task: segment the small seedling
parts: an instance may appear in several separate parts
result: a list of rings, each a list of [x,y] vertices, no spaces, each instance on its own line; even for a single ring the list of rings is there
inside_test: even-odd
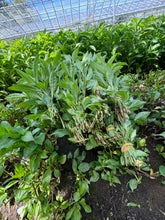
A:
[[[136,203],[131,202],[126,204],[128,205],[126,206],[131,207],[136,207],[140,208],[142,206],[140,204],[136,204]]]

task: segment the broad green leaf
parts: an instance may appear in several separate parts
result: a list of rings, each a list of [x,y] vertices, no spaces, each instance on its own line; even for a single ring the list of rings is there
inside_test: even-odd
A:
[[[84,173],[88,171],[90,168],[89,163],[84,162],[80,163],[80,165],[78,167],[79,170]]]
[[[0,166],[0,178],[3,173],[5,169],[5,167],[1,165]]]
[[[16,69],[17,72],[25,81],[26,82],[30,84],[34,84],[35,82],[34,78],[29,74],[26,73],[20,70],[21,69]]]
[[[71,220],[81,220],[82,216],[80,210],[77,208],[76,208],[73,213],[72,216]]]
[[[129,105],[129,109],[131,112],[134,111],[139,110],[146,102],[138,100],[134,100],[134,99],[129,102],[132,104]]]
[[[62,116],[62,118],[64,121],[68,121],[72,120],[72,116],[68,113],[64,113]]]
[[[119,168],[120,165],[118,161],[113,159],[110,159],[106,161],[105,164],[106,167],[113,170],[117,168]]]
[[[136,136],[136,129],[134,129],[131,133],[130,137],[130,141],[133,142]]]
[[[138,184],[136,179],[132,179],[129,181],[129,185],[132,192],[136,189]]]
[[[64,210],[68,208],[70,205],[71,204],[66,201],[65,201],[61,203],[63,204],[60,205],[60,209]]]
[[[146,122],[148,115],[149,117],[150,112],[146,112],[148,111],[144,112],[141,112],[136,115],[134,120],[135,120],[136,123],[142,125]]]
[[[118,93],[117,91],[117,96],[118,94],[121,98],[123,102],[127,102],[129,98],[129,91],[119,91]]]
[[[36,137],[34,138],[34,142],[37,144],[42,145],[45,139],[45,133],[41,133]]]
[[[34,140],[33,136],[31,132],[32,131],[27,131],[24,136],[21,137],[22,141],[27,142],[35,141]]]
[[[15,174],[11,177],[14,178],[19,178],[23,176],[24,176],[25,172],[25,171],[22,164],[16,164],[14,165],[15,167]]]
[[[27,205],[23,206],[20,207],[20,209],[19,207],[17,211],[20,216],[21,220],[26,216],[27,212]],[[29,211],[29,210],[28,209],[28,211]],[[32,213],[33,215],[33,212]]]
[[[73,195],[75,202],[79,201],[81,197],[79,192],[75,192]]]
[[[87,180],[83,180],[83,181],[79,183],[79,191],[81,196],[83,196],[87,193],[89,193],[89,186]]]
[[[102,179],[107,181],[111,181],[111,177],[110,172],[104,173],[106,172],[102,172],[101,175],[101,177]]]
[[[121,184],[121,183],[118,177],[114,176],[113,177],[113,181],[114,183]]]
[[[41,82],[37,82],[39,83],[36,83],[36,86],[40,89],[46,89],[45,84]]]
[[[29,119],[32,120],[30,119],[35,120],[41,117],[42,114],[30,114],[24,117],[26,119]]]
[[[86,150],[90,150],[94,148],[95,148],[93,144],[92,144],[90,140],[89,142],[87,142],[86,146]]]
[[[95,74],[96,79],[99,85],[100,86],[104,88],[106,88],[108,86],[106,81],[104,79],[103,75],[99,72],[96,71]],[[103,70],[102,66],[101,67]],[[97,63],[97,65],[98,65],[98,64]]]
[[[79,88],[76,82],[74,82],[71,88],[71,92],[73,95],[75,102],[76,103],[77,103],[77,99],[79,94]]]
[[[165,166],[164,165],[160,165],[159,167],[159,171],[161,175],[165,177]]]
[[[99,173],[94,170],[91,172],[90,171],[91,179],[90,177],[90,182],[97,182],[99,178]]]
[[[31,154],[37,147],[38,145],[32,142],[33,143],[30,143],[26,146],[25,147],[23,151],[23,155],[25,158]]]
[[[32,132],[33,136],[34,135],[42,129],[38,128],[35,128]]]
[[[42,177],[42,184],[45,188],[46,187],[50,184],[51,179],[51,175],[52,173],[50,168],[47,170],[46,171]]]
[[[81,199],[80,203],[84,209],[86,213],[91,213],[91,211],[92,211],[90,206],[86,204],[84,197],[83,199]]]
[[[62,137],[66,135],[70,135],[70,132],[66,129],[57,129],[56,131],[51,134],[54,135],[58,137]]]
[[[149,155],[143,151],[139,150],[136,150],[134,153],[136,157],[145,157]]]
[[[15,142],[16,144],[17,140],[11,139],[7,138],[9,137],[3,137],[5,138],[1,138],[0,141],[0,150],[6,148],[11,147]]]
[[[68,138],[68,140],[74,143],[77,143],[77,140],[74,138]]]
[[[86,146],[86,150],[90,150],[98,146],[98,144],[95,139],[93,135],[89,135],[89,137],[90,141],[88,142],[87,142]]]
[[[154,101],[156,101],[160,96],[161,95],[160,92],[156,91],[154,97]]]
[[[48,160],[50,165],[53,166],[54,166],[54,165],[57,161],[59,157],[58,153],[57,152],[53,152],[53,154],[52,152]]]
[[[30,168],[32,173],[35,173],[33,172],[37,171],[38,167],[39,168],[41,160],[41,157],[38,155],[32,155],[32,157],[30,157]]]
[[[74,158],[77,158],[79,155],[79,149],[78,147],[74,153]]]
[[[3,202],[7,197],[7,193],[2,194],[4,195],[0,195],[0,208],[2,206]]]
[[[14,180],[10,182],[5,186],[5,190],[9,189],[11,187],[17,183],[18,183],[18,180]]]
[[[62,82],[58,82],[58,86],[59,86],[66,89],[70,90],[71,86],[71,84],[66,81]]]
[[[8,121],[2,121],[0,125],[3,129],[4,127],[7,132],[8,132],[12,131],[12,127]]]
[[[73,159],[72,162],[72,169],[75,174],[77,174],[78,170],[77,172],[77,163],[75,159]]]
[[[36,88],[38,87],[22,84],[16,84],[8,88],[11,90],[24,92],[29,95],[29,94],[32,95],[34,96],[32,97],[38,97],[38,92],[40,92],[39,88]]]
[[[71,218],[73,213],[76,207],[74,206],[67,212],[66,216],[66,220],[72,219]]]
[[[92,79],[93,75],[93,71],[90,67],[88,70],[88,73],[86,77],[86,81],[90,81]]]
[[[165,138],[165,132],[163,132],[157,135],[161,136]]]
[[[83,97],[85,98],[83,99],[81,105],[82,103],[83,108],[86,109],[87,107],[91,102],[91,99],[88,95],[87,97]]]
[[[42,98],[42,101],[45,105],[50,106],[51,106],[51,99],[49,95],[45,94],[44,95]]]
[[[0,138],[4,138],[2,137],[6,138],[6,135],[8,135],[8,131],[3,127],[0,126]],[[1,141],[0,140],[0,142],[1,142]]]
[[[17,189],[15,190],[14,191],[15,197],[15,201],[16,203],[20,203],[22,201],[29,195],[30,197],[29,190],[30,189]]]
[[[45,144],[45,149],[49,151],[49,152],[53,152],[54,148],[50,140],[48,139],[46,139]]]
[[[59,177],[60,173],[60,171],[59,170],[55,168],[54,171],[54,175],[57,179]]]
[[[90,48],[94,51],[96,52],[96,48],[92,45],[90,45]]]
[[[61,155],[59,158],[59,160],[60,164],[64,164],[66,161],[66,155]]]

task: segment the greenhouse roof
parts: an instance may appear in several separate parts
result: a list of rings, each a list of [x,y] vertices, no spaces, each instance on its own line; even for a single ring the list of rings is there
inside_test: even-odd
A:
[[[118,19],[122,20],[125,16],[136,15],[140,15],[146,13],[146,15],[152,14],[153,12],[160,13],[165,11],[165,0],[14,0],[16,1],[8,0],[0,0],[0,39],[7,39],[18,38],[24,35],[28,35],[36,33],[41,32],[46,29],[48,31],[56,31],[63,28],[69,28],[80,27],[87,24],[105,21],[109,23],[115,23]]]

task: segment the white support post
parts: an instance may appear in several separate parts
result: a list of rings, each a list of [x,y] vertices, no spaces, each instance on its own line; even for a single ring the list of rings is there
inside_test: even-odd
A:
[[[113,0],[113,24],[115,24],[115,20],[116,10],[116,0]]]

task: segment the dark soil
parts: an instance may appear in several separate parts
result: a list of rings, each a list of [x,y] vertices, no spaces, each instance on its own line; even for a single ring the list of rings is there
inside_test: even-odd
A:
[[[131,191],[128,184],[130,179],[135,177],[128,175],[120,176],[119,178],[121,182],[121,185],[117,184],[116,187],[109,186],[109,183],[101,179],[97,182],[90,185],[90,194],[86,196],[86,202],[92,207],[92,212],[88,214],[82,212],[83,216],[82,220],[146,220],[165,220],[165,186],[161,183],[165,178],[161,177],[160,176],[154,179],[151,179],[145,176],[142,177],[142,182],[134,192]],[[155,149],[158,142],[150,138],[147,142],[147,147],[150,151],[150,161],[151,167],[155,172],[159,170],[159,165],[165,165],[165,160],[157,153]],[[72,174],[71,167],[71,163],[68,163],[65,168],[63,174],[62,182],[64,188],[68,188],[69,194],[73,188],[72,180],[75,179],[70,175]],[[2,220],[5,220],[5,216],[9,220],[13,220],[20,219],[16,213],[18,206],[14,205],[15,206],[7,207],[3,206],[1,210],[2,216]],[[71,149],[73,152],[76,148],[76,145],[71,144],[65,139],[60,139],[58,143],[60,149],[65,149],[63,153],[68,153]],[[90,151],[87,156],[87,160],[95,160],[96,154]],[[141,206],[139,207],[128,207],[127,204],[131,202]]]
[[[139,184],[137,189],[133,192],[130,190],[128,182],[134,176],[125,175],[119,177],[121,185],[117,184],[116,187],[111,187],[108,182],[100,179],[97,183],[92,183],[90,189],[90,195],[87,196],[87,200],[88,204],[92,207],[93,212],[89,214],[84,214],[83,220],[107,220],[111,219],[118,220],[165,220],[165,186],[161,183],[164,177],[158,177],[155,179],[151,179],[147,177],[143,176],[142,179],[141,184]],[[150,161],[151,166],[154,171],[158,171],[160,165],[165,165],[165,160],[156,152],[155,147],[158,143],[153,140],[148,140],[147,146],[150,151]],[[128,207],[127,204],[131,202],[141,206],[139,207]]]

